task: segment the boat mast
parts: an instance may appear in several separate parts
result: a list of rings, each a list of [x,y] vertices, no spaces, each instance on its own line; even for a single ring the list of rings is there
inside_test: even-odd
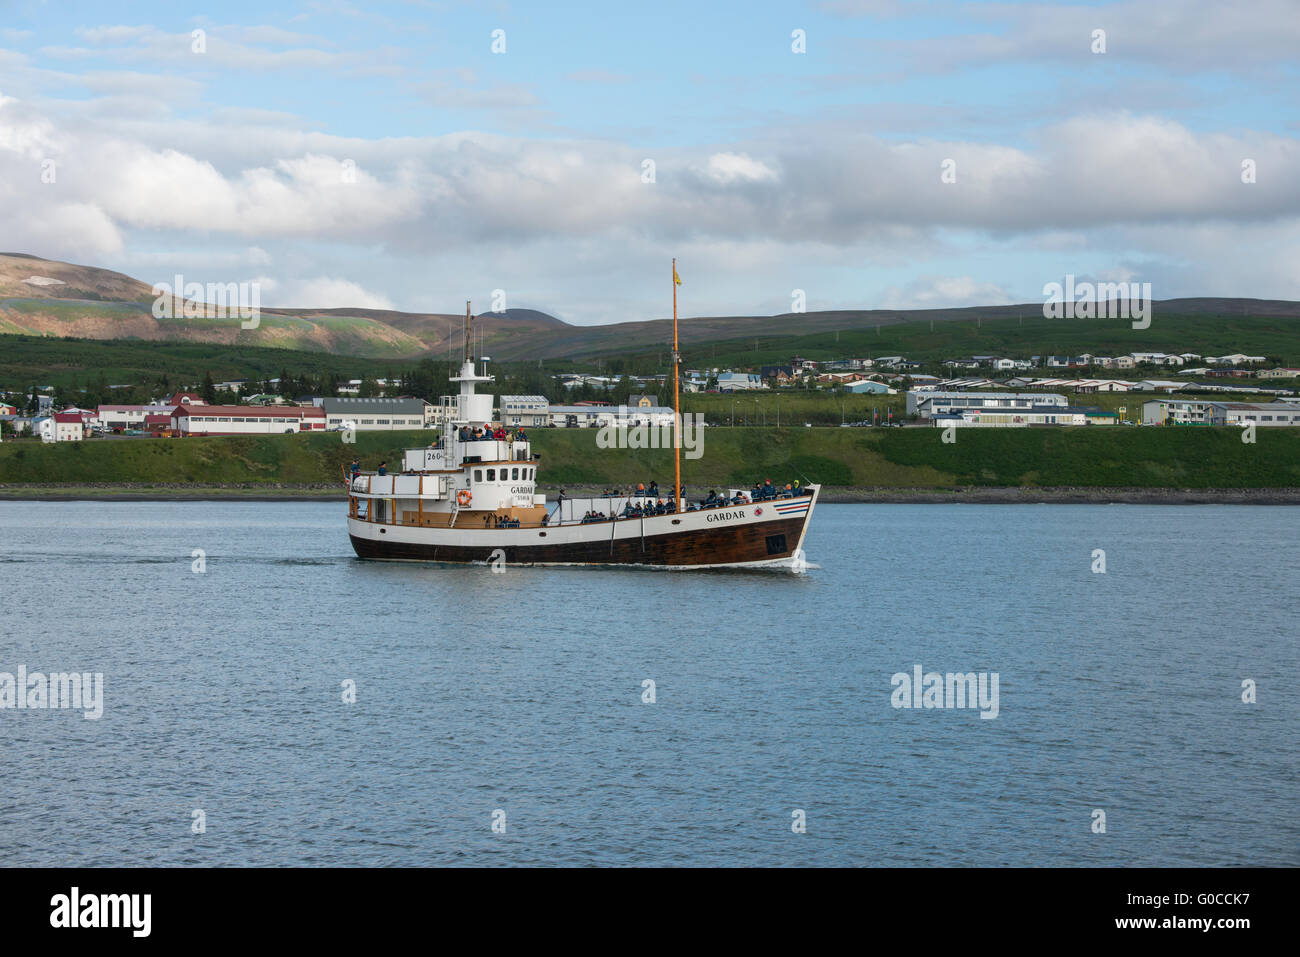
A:
[[[463,362],[467,363],[471,361],[471,339],[472,325],[471,302],[467,300],[466,309],[466,314],[464,328],[464,347]]]
[[[681,514],[682,510],[680,453],[681,447],[681,418],[679,404],[679,383],[678,378],[680,359],[678,351],[677,292],[678,279],[674,257],[672,265],[673,305],[673,348],[672,353],[674,401],[674,450],[675,472],[674,497],[676,504],[676,513]]]

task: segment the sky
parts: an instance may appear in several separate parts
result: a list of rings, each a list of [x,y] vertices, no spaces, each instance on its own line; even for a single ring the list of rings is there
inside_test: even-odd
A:
[[[0,0],[0,249],[110,268],[149,282],[259,282],[263,306],[384,308],[456,314],[463,306],[539,308],[577,325],[658,318],[671,314],[671,257],[678,259],[682,316],[791,313],[800,290],[807,309],[927,308],[1042,301],[1044,285],[1065,280],[1150,282],[1154,299],[1217,295],[1300,300],[1300,0],[1120,0],[1104,3],[829,0],[818,2],[513,3],[224,1],[205,10],[182,3]]]

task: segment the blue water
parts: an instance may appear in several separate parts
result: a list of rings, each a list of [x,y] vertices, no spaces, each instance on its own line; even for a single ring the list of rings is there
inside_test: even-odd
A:
[[[0,711],[0,837],[7,865],[572,864],[773,865],[1300,865],[1297,756],[1300,511],[1286,507],[830,505],[819,507],[806,545],[809,573],[466,568],[363,563],[351,556],[339,503],[0,503],[0,670],[104,672],[106,708],[97,722],[70,711]],[[924,670],[999,672],[999,717],[984,721],[977,711],[893,709],[891,674]],[[1258,703],[1240,701],[1244,678],[1258,683]],[[1105,810],[1107,833],[1092,833],[1093,809]],[[806,812],[807,833],[791,832],[793,810]],[[1095,548],[1106,550],[1106,574],[1092,573]],[[642,703],[642,680],[655,681],[657,702]],[[342,702],[342,681],[356,681],[357,702]],[[193,549],[206,551],[206,572],[192,573]],[[206,833],[191,833],[193,810],[205,811]],[[505,811],[505,834],[491,830],[494,810]]]

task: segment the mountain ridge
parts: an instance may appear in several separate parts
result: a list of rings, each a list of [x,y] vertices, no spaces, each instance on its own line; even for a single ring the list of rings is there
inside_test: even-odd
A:
[[[238,317],[157,319],[151,314],[152,286],[120,272],[17,253],[0,253],[0,333],[97,339],[133,339],[266,346],[382,358],[404,359],[455,354],[460,349],[464,314],[343,307],[265,307],[257,329],[242,329]],[[671,337],[671,319],[660,317],[589,326],[575,326],[539,309],[514,308],[475,316],[475,331],[481,350],[502,361],[543,358],[578,359],[665,348]],[[768,316],[694,316],[678,320],[682,344],[858,331],[916,321],[949,322],[1042,317],[1042,302],[911,310],[893,309],[829,310]],[[1300,301],[1218,297],[1187,297],[1153,302],[1153,309],[1173,314],[1267,317],[1300,321]]]

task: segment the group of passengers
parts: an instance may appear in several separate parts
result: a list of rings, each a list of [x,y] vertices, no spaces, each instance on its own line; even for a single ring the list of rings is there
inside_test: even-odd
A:
[[[520,521],[506,516],[494,514],[493,515],[484,517],[485,523],[491,521],[493,528],[501,529],[504,528],[520,528]]]
[[[499,426],[495,430],[489,427],[481,428],[477,427],[471,428],[464,426],[458,430],[458,439],[463,442],[499,440],[505,440],[510,438],[510,434],[504,428]]]
[[[581,520],[582,524],[605,521],[608,517],[603,512],[592,510],[586,512]]]
[[[749,492],[739,491],[733,496],[719,493],[715,490],[710,490],[708,497],[700,502],[700,507],[705,509],[739,505],[779,498],[792,498],[803,494],[798,480],[787,484],[783,487],[773,484],[769,478],[762,484],[757,483]]]
[[[633,504],[629,502],[618,516],[624,518],[639,518],[672,514],[676,513],[676,502],[670,498],[667,502],[661,498],[653,502],[649,502]]]

